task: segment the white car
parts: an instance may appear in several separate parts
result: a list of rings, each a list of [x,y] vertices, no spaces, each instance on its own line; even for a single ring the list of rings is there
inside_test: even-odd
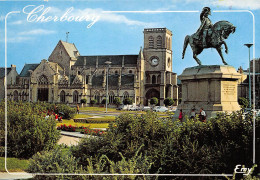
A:
[[[127,109],[127,110],[132,111],[138,111],[139,109],[139,107],[138,106],[130,105],[129,106]]]
[[[168,110],[168,108],[164,106],[156,106],[154,109],[155,112],[167,112]]]
[[[144,106],[142,109],[142,111],[150,111],[151,109],[152,108],[148,106]]]

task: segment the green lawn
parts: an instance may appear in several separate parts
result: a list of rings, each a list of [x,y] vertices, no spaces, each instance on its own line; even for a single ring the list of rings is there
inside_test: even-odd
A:
[[[20,159],[16,158],[7,158],[7,167],[8,171],[17,172],[25,171],[28,167],[29,163],[29,160]],[[4,157],[0,157],[0,172],[6,172],[5,167],[5,159]]]
[[[76,114],[73,119],[83,118],[87,118],[86,119],[90,117],[92,117],[92,116],[84,114]]]
[[[75,123],[73,119],[69,120],[65,120],[65,118],[62,123],[57,123],[57,126],[65,124],[68,126],[69,125],[80,127],[82,126],[87,127],[89,126],[91,128],[108,128],[109,123]]]
[[[84,107],[82,108],[81,106],[80,111],[82,110],[85,111],[102,111],[102,112],[106,111],[106,108],[104,107]],[[116,108],[107,108],[108,112],[122,112],[120,110],[116,110]]]

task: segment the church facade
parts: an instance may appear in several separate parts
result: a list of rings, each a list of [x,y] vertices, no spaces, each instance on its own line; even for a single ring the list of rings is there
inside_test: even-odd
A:
[[[163,100],[168,97],[172,98],[177,102],[178,97],[177,74],[172,72],[172,32],[166,28],[150,28],[144,30],[144,47],[140,49],[139,53],[134,55],[111,55],[89,56],[82,56],[79,52],[74,44],[66,42],[60,40],[47,60],[43,60],[38,64],[25,64],[20,74],[17,74],[15,83],[8,84],[7,91],[7,95],[8,99],[16,101],[20,100],[25,101],[44,101],[54,103],[66,103],[73,104],[80,103],[80,99],[87,99],[88,105],[92,99],[96,99],[98,103],[101,103],[102,99],[106,98],[106,86],[108,80],[108,96],[109,104],[113,104],[114,97],[120,97],[121,101],[125,98],[132,98],[134,103],[138,105],[140,104],[149,105],[149,100],[153,97],[158,97],[160,105],[163,105]],[[105,64],[108,60],[112,63],[109,65]]]

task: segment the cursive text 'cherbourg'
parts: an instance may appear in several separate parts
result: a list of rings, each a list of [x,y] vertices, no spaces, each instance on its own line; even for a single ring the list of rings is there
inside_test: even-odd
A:
[[[74,21],[76,22],[80,22],[85,21],[90,23],[87,26],[87,28],[90,28],[99,20],[100,16],[95,14],[87,14],[88,12],[85,13],[88,15],[76,16],[71,14],[71,13],[74,9],[75,8],[71,7],[64,12],[61,16],[54,15],[54,16],[47,15],[51,9],[51,7],[49,7],[45,8],[44,5],[40,5],[36,7],[35,5],[28,5],[23,8],[23,13],[26,14],[27,14],[27,21],[30,22],[49,22],[51,21],[56,22],[60,21],[61,22],[66,22],[64,21],[70,22]]]

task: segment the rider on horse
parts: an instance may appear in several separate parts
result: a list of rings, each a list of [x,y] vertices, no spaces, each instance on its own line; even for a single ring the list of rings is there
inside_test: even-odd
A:
[[[195,34],[196,39],[200,40],[202,35],[202,43],[203,47],[207,47],[207,38],[209,31],[210,28],[211,30],[212,25],[211,21],[208,17],[208,15],[211,15],[211,9],[208,7],[204,7],[200,15],[201,24],[199,28]]]

